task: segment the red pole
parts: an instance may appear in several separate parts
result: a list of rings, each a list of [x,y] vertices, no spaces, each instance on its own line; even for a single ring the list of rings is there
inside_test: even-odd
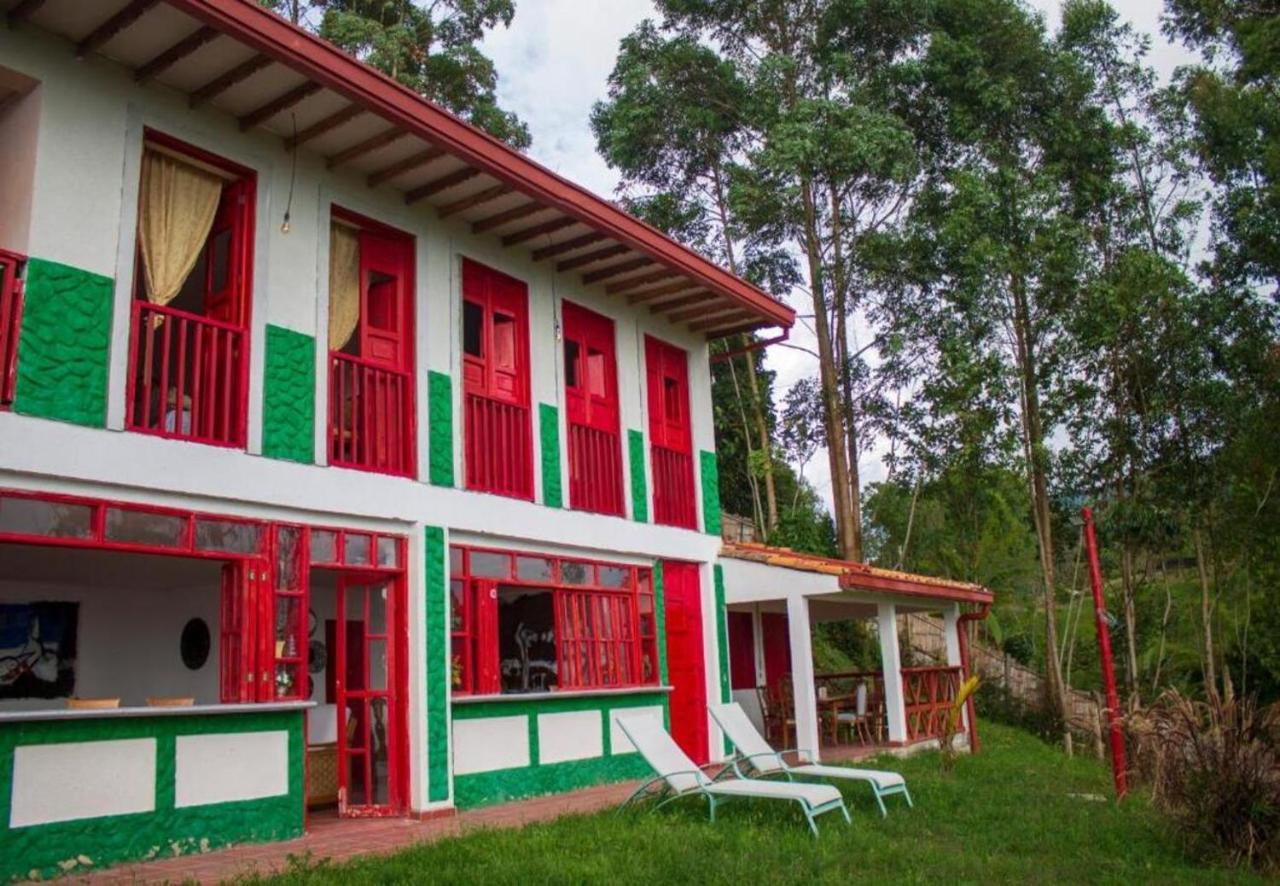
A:
[[[1127,793],[1127,778],[1123,737],[1119,717],[1119,707],[1109,630],[1107,623],[1101,573],[1092,510],[1086,506],[1081,509],[1095,613],[1097,635],[1106,699],[1106,712],[1109,730],[1115,786],[1117,799],[1123,798]]]

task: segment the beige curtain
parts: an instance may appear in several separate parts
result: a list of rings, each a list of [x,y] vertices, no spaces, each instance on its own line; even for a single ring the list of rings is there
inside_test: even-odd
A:
[[[329,289],[329,346],[332,351],[341,350],[347,343],[359,322],[360,310],[359,249],[357,232],[351,228],[331,222]]]
[[[148,301],[165,306],[176,297],[199,259],[216,215],[223,183],[219,177],[169,155],[148,148],[144,150],[141,177],[139,220],[139,235]]]

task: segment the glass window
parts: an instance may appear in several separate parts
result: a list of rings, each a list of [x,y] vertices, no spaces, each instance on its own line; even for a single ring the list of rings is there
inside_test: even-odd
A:
[[[516,556],[516,577],[522,581],[551,582],[553,578],[553,562],[546,558],[523,556]]]
[[[461,580],[451,580],[450,585],[451,609],[451,631],[456,632],[464,630],[465,626],[465,583]]]
[[[503,586],[498,588],[499,655],[502,692],[512,693],[548,691],[557,687],[557,662],[555,636],[553,591],[546,589],[530,589]]]
[[[399,547],[398,540],[394,538],[380,536],[377,540],[377,565],[383,567],[396,567],[399,565],[398,560],[398,553]]]
[[[570,585],[583,585],[590,584],[592,580],[592,566],[589,564],[571,561],[563,561],[561,567],[563,583]]]
[[[276,531],[276,558],[277,562],[276,587],[280,589],[294,589],[302,587],[301,577],[304,566],[301,562],[300,552],[302,532],[301,527],[291,526],[279,526]]]
[[[260,550],[261,538],[261,527],[255,524],[231,521],[197,518],[195,522],[195,545],[197,549],[242,554],[256,553]],[[296,547],[296,537],[294,543]]]
[[[371,536],[354,533],[346,533],[344,547],[344,563],[348,565],[371,565]]]
[[[484,312],[482,306],[470,301],[464,301],[463,322],[464,351],[468,355],[479,358],[483,358],[483,318]]]
[[[327,530],[312,529],[310,543],[310,558],[313,563],[334,563],[337,559],[337,537],[335,532]]]
[[[185,541],[186,517],[117,508],[107,508],[106,517],[105,537],[111,541],[133,544],[164,547],[181,547]]]
[[[456,547],[450,547],[450,572],[453,574],[460,574],[464,572],[463,563],[464,552],[462,548]]]
[[[600,566],[598,570],[598,582],[600,586],[611,588],[626,588],[630,586],[631,572],[630,568],[622,567]]]
[[[564,358],[567,387],[574,388],[579,386],[578,370],[580,349],[576,341],[566,339],[564,343]]]
[[[470,556],[470,575],[474,577],[493,578],[510,578],[510,556],[506,554],[483,551],[471,551]]]
[[[12,533],[61,538],[90,538],[93,533],[92,526],[93,510],[90,506],[14,497],[0,498],[0,533]]]

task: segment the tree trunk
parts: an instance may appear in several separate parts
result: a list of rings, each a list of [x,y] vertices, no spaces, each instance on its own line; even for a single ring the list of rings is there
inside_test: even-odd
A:
[[[860,479],[858,462],[859,450],[855,401],[853,391],[851,359],[849,355],[847,321],[849,313],[848,288],[843,255],[843,226],[838,197],[834,186],[829,186],[832,238],[831,249],[833,273],[832,300],[836,330],[835,341],[842,413],[845,430],[846,461],[848,468],[850,519],[852,527],[853,546],[845,558],[861,562],[863,558],[863,544],[861,522]]]
[[[1121,565],[1123,588],[1123,610],[1126,628],[1126,679],[1129,690],[1129,707],[1136,710],[1140,703],[1140,693],[1136,636],[1135,590],[1133,574],[1133,559],[1130,545],[1126,540],[1122,546],[1122,560]]]
[[[1202,649],[1201,647],[1203,676],[1207,697],[1216,706],[1219,699],[1212,630],[1212,599],[1201,529],[1198,524],[1191,530],[1201,594]]]

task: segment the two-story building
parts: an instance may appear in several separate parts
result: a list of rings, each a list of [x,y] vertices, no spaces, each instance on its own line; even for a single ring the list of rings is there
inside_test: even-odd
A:
[[[709,371],[711,340],[791,325],[792,311],[739,278],[248,0],[4,0],[0,33],[0,878],[37,875],[301,833],[307,804],[335,803],[343,815],[418,815],[640,775],[644,768],[613,720],[622,711],[660,716],[699,763],[721,753],[705,704],[727,693],[727,652]]]

